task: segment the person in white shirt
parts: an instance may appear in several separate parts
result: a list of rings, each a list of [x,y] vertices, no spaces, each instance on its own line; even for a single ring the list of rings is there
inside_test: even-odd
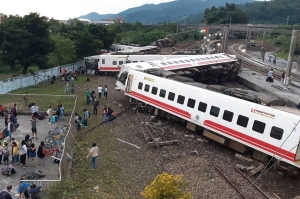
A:
[[[98,90],[99,100],[101,98],[102,90],[103,89],[101,85],[99,85]]]
[[[50,105],[49,108],[47,111],[48,116],[49,120],[49,124],[51,124],[52,113],[52,109]]]
[[[267,78],[268,83],[269,82],[273,82],[273,69],[271,69],[268,73]]]
[[[22,164],[23,168],[26,168],[26,162],[27,148],[25,140],[22,140],[21,145],[20,149],[19,147],[20,162]]]
[[[96,143],[94,143],[93,142],[92,147],[89,151],[89,154],[85,157],[88,158],[91,156],[92,158],[92,169],[96,169],[96,160],[98,156],[99,152],[99,150],[97,146],[96,147]]]

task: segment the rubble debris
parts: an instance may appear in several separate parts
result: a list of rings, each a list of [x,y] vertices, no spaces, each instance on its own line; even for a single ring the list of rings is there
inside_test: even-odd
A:
[[[250,162],[253,162],[254,160],[250,158],[248,158],[244,156],[237,153],[235,155],[236,158]]]

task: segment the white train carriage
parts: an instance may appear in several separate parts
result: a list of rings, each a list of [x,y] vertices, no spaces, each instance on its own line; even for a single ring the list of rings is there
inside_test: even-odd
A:
[[[150,61],[158,60],[161,61],[165,61],[170,59],[183,57],[192,56],[190,55],[113,55],[105,54],[99,56],[98,68],[100,72],[119,72],[121,68],[121,65],[131,63],[143,62]]]
[[[242,152],[246,146],[254,151],[253,154],[273,156],[278,159],[294,166],[300,168],[300,151],[299,147],[300,133],[300,128],[298,125],[300,118],[300,111],[286,107],[270,107],[250,102],[212,91],[198,87],[157,76],[152,75],[136,70],[128,70],[128,77],[124,83],[118,82],[120,86],[123,83],[125,94],[128,96],[156,108],[155,112],[157,113],[161,110],[169,113],[185,120],[190,129],[193,128],[204,127],[203,134],[209,138],[217,137],[216,141]]]
[[[133,52],[139,52],[147,50],[156,49],[159,47],[155,46],[133,46],[127,45],[117,44],[113,44],[109,47],[113,50],[111,51],[118,52],[122,51]]]

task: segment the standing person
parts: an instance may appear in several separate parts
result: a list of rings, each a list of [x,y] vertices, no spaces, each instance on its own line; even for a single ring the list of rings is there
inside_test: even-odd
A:
[[[8,143],[7,142],[3,142],[4,146],[3,147],[3,163],[4,165],[8,165],[9,159],[9,154]]]
[[[103,106],[102,113],[102,121],[105,121],[107,112],[107,110],[106,106]]]
[[[82,110],[84,111],[84,115],[83,122],[84,127],[87,128],[88,127],[88,123],[87,122],[89,117],[89,113],[87,109]]]
[[[36,124],[38,120],[38,118],[34,117],[32,117],[31,121],[30,125],[31,123],[32,137],[31,139],[38,139],[37,136],[37,125]]]
[[[29,191],[28,191],[31,197],[29,198],[34,199],[40,199],[40,192],[42,188],[42,186],[36,186],[33,182],[30,186],[30,187]]]
[[[72,95],[74,99],[74,85],[72,84],[70,88],[70,95]]]
[[[5,126],[7,127],[8,123],[9,115],[7,110],[5,110],[4,113]]]
[[[20,150],[19,148],[20,162],[22,164],[23,168],[26,168],[26,158],[27,150],[26,141],[24,140],[22,140]]]
[[[101,85],[99,85],[98,90],[99,100],[101,98],[102,90],[103,89]]]
[[[283,72],[281,78],[281,84],[284,84],[285,74],[285,72]]]
[[[272,59],[271,61],[272,57],[273,56],[269,56],[269,60],[268,63],[272,63]]]
[[[65,110],[63,106],[64,105],[60,105],[60,114],[59,118],[60,120],[64,120],[65,119],[64,116],[64,110]]]
[[[97,146],[96,147],[96,143],[94,143],[93,142],[92,147],[89,151],[88,155],[86,156],[87,160],[91,155],[92,159],[92,169],[96,169],[96,160],[98,156],[99,152],[99,150]]]
[[[35,145],[33,142],[28,150],[29,161],[31,165],[32,167],[33,165],[33,163],[37,154],[36,155],[36,150]]]
[[[12,132],[13,132],[15,127],[14,126],[10,119],[8,119],[8,123],[7,128],[8,135],[10,138],[10,142],[12,138]]]
[[[34,102],[31,108],[31,111],[33,115],[33,116],[37,118],[38,116],[38,111],[39,113],[38,106],[37,107],[35,103]]]
[[[17,118],[17,104],[15,102],[14,106],[11,111],[15,118],[16,116]]]
[[[97,115],[97,111],[99,104],[99,100],[95,99],[95,100],[93,104],[94,108],[93,113]]]
[[[75,122],[77,125],[77,130],[80,130],[81,129],[81,125],[79,124],[81,124],[81,120],[82,120],[81,116],[76,113],[75,114],[75,119],[74,117]]]
[[[2,165],[2,158],[4,149],[3,148],[1,142],[0,143],[0,165]]]
[[[90,78],[87,74],[86,81],[89,82],[90,80]]]
[[[107,98],[108,90],[107,88],[107,85],[105,85],[104,90],[104,98],[108,99]]]
[[[12,142],[12,154],[13,158],[14,166],[18,166],[19,164],[19,149],[16,143],[14,142]]]
[[[50,105],[47,111],[49,124],[51,124],[52,112],[52,108]]]
[[[95,98],[94,94],[95,96],[95,91],[91,91],[90,94],[92,101],[93,103],[95,99]]]
[[[37,151],[37,155],[39,159],[39,161],[38,165],[44,165],[45,164],[44,160],[45,156],[44,145],[44,141],[41,141],[40,146],[39,146]]]
[[[69,82],[67,82],[65,86],[65,93],[68,93],[69,91]]]
[[[274,56],[273,63],[275,66],[276,64],[276,56]]]
[[[4,105],[0,104],[0,114],[3,118],[4,117],[4,113],[5,109]]]
[[[90,101],[90,92],[88,88],[86,91],[86,105],[89,105]]]

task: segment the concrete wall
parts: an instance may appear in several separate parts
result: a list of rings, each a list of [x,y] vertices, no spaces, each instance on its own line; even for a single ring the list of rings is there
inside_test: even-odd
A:
[[[7,93],[14,90],[21,88],[35,85],[51,78],[53,75],[58,76],[60,75],[60,71],[59,67],[55,67],[37,72],[35,76],[31,74],[23,75],[25,76],[20,76],[6,80],[2,81],[0,81],[0,93],[3,94]],[[66,67],[66,68],[68,72],[77,70],[79,67],[83,66],[83,62],[78,62],[76,63],[70,64],[62,66],[60,67]]]

